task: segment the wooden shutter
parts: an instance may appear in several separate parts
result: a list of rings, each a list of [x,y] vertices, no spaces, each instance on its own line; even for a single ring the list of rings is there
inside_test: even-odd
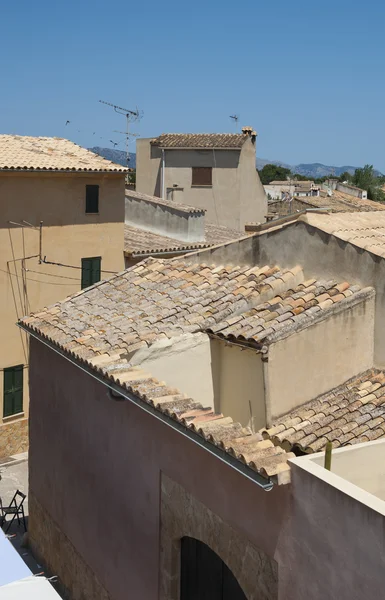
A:
[[[99,213],[99,185],[86,185],[86,213]]]
[[[82,270],[81,285],[81,289],[88,287],[101,280],[101,257],[95,257],[93,258],[82,258]]]
[[[4,402],[3,413],[4,417],[10,416],[19,413],[23,411],[23,365],[19,365],[15,367],[4,369]]]
[[[192,186],[212,186],[212,167],[192,167]]]

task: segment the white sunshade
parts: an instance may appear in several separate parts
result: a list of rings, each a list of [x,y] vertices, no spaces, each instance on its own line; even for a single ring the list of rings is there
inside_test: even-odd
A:
[[[24,579],[0,587],[0,596],[1,600],[59,600],[60,597],[51,585],[48,580],[43,577],[30,576]]]

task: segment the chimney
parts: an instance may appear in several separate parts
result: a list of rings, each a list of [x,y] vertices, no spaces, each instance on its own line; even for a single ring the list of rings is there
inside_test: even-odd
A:
[[[251,127],[250,126],[246,126],[242,128],[242,133],[245,135],[249,135],[247,136],[251,137],[252,142],[255,143],[257,135],[256,131]]]

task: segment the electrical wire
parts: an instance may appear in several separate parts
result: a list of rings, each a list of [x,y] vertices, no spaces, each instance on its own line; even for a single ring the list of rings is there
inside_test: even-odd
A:
[[[72,285],[77,285],[74,283],[66,283],[68,284],[63,283],[59,283],[47,281],[40,280],[31,278],[27,278],[27,281],[31,281],[49,285],[65,286]],[[17,278],[22,280],[21,276],[2,269],[0,269],[0,271]],[[75,280],[79,283],[80,283],[80,278],[79,280]]]
[[[36,274],[59,278],[66,279],[70,280],[79,281],[79,278],[67,276],[58,275],[51,273],[44,272],[32,270],[33,269],[26,268],[25,271],[30,273],[34,273]]]
[[[44,258],[42,261],[42,263],[46,264],[59,266],[63,267],[76,269],[81,270],[82,268],[82,266],[78,266],[70,265],[65,264],[51,261],[48,261]],[[102,269],[101,268],[101,272],[104,273],[114,274],[118,274],[118,271],[110,271]]]

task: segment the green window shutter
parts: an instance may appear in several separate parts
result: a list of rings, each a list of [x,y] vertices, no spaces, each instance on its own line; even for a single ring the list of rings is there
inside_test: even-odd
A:
[[[10,416],[22,412],[23,408],[23,365],[19,365],[15,367],[4,369],[4,402],[3,413],[4,417]]]
[[[88,287],[101,280],[101,257],[96,257],[94,258],[82,258],[82,268],[81,289]]]
[[[86,213],[99,213],[99,185],[86,185]]]

